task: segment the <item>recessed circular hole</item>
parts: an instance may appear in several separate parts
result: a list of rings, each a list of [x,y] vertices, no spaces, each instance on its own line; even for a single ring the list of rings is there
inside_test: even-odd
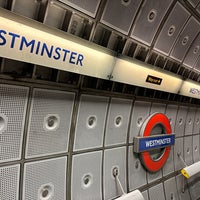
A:
[[[191,149],[187,148],[187,152],[189,155],[190,151],[190,150]]]
[[[89,128],[94,128],[95,127],[97,122],[97,118],[95,116],[91,116],[88,118],[88,122],[87,123]]]
[[[194,150],[195,150],[196,153],[198,151],[198,147],[196,145]]]
[[[138,160],[136,160],[135,165],[135,169],[139,169],[140,163],[140,161]]]
[[[173,25],[171,25],[168,30],[168,35],[171,36],[174,34],[175,30],[175,26]]]
[[[181,117],[179,120],[179,124],[180,126],[183,122],[183,119]]]
[[[174,194],[172,192],[170,195],[170,199],[173,200],[174,200]]]
[[[197,54],[199,50],[200,47],[198,46],[196,46],[193,51],[194,54]]]
[[[53,185],[52,185],[48,184],[50,185],[45,185],[40,188],[39,193],[39,199],[42,200],[50,200],[51,199],[53,195],[54,189]]]
[[[182,41],[182,45],[186,45],[189,39],[189,37],[187,36],[185,36]]]
[[[3,131],[6,125],[6,123],[5,119],[1,116],[0,117],[0,131]]]
[[[143,119],[144,118],[140,117],[137,119],[137,125],[140,126],[141,126]]]
[[[49,192],[46,188],[43,192],[42,190],[42,197],[45,198],[48,196]]]
[[[198,117],[196,120],[196,124],[198,125],[200,121]]]
[[[128,6],[131,2],[131,0],[121,0],[121,2],[124,6]]]
[[[192,123],[192,119],[190,118],[188,122],[189,125],[193,124]]]
[[[121,116],[117,116],[115,119],[115,124],[117,127],[121,126],[122,122],[122,117]]]
[[[83,183],[85,187],[89,187],[89,186],[91,183],[91,175],[85,175],[83,178]]]
[[[47,115],[45,118],[44,126],[45,130],[50,131],[55,131],[59,126],[60,120],[58,115]]]
[[[151,10],[148,15],[148,20],[149,22],[153,22],[155,19],[157,14],[156,10]]]

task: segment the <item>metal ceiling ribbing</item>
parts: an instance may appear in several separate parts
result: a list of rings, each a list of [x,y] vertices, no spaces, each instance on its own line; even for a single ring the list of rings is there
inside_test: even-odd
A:
[[[118,52],[151,64],[193,80],[199,82],[199,75],[200,69],[199,65],[200,55],[200,39],[199,35],[200,29],[200,0],[190,0],[186,1],[182,0],[147,0],[73,0],[14,0],[10,1],[6,0],[0,0],[0,6],[23,16],[33,19],[75,35],[82,38],[93,42]],[[169,63],[172,63],[169,68]]]

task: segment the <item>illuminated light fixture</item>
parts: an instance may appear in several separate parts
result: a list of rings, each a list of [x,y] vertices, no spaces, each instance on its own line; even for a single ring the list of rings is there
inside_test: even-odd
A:
[[[178,93],[178,90],[179,91],[183,81],[180,77],[169,74],[166,72],[164,73],[160,71],[157,70],[159,69],[139,61],[123,57],[123,59],[117,59],[116,62],[112,75],[113,77],[112,81],[120,82],[128,84],[135,85],[147,88],[163,91],[173,93]]]
[[[57,29],[49,27],[36,21],[31,20],[15,14],[11,12],[4,9],[0,8],[0,56],[3,57],[22,61],[66,71],[72,72],[99,78],[105,79],[109,79],[109,76],[112,72],[114,65],[115,61],[114,52],[108,50],[92,43],[71,35],[67,33]]]
[[[200,99],[200,85],[199,85],[192,81],[187,81],[189,80],[185,81],[184,81],[180,91],[181,96],[182,95],[187,96],[195,98]]]
[[[153,66],[137,60],[123,56],[116,57],[116,54],[112,51],[95,44],[54,28],[45,25],[36,21],[20,16],[2,8],[0,8],[0,57],[12,59],[53,68],[60,70],[67,71],[88,76],[115,81],[118,82],[166,92],[178,94],[195,98],[200,98],[200,86],[191,81],[183,81],[182,78],[171,73],[164,72]]]
[[[115,200],[145,200],[141,192],[137,189],[129,193],[125,193],[122,186],[120,181],[119,178],[119,172],[117,167],[114,167],[113,170],[113,175],[117,183],[120,190],[121,190],[122,196],[121,196]]]
[[[200,172],[200,161],[198,162],[197,162],[189,166],[187,166],[181,170],[182,175],[188,179],[189,178]]]

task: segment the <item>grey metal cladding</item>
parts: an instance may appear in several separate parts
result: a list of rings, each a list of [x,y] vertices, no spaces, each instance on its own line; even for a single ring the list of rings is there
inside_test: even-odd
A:
[[[100,5],[100,0],[59,0],[62,2],[70,6],[74,7],[74,8],[83,12],[87,14],[92,17],[95,17],[98,9],[99,3]]]
[[[186,0],[191,3],[190,4],[194,7],[198,6],[197,5],[200,1],[198,0]]]
[[[166,55],[168,55],[169,54],[172,47],[183,27],[190,14],[180,3],[176,3],[165,23],[159,35],[155,44],[154,49],[161,52]]]
[[[194,40],[198,33],[200,29],[200,26],[197,20],[193,17],[191,17],[188,21],[175,44],[174,48],[173,48],[170,56],[175,59],[179,61],[182,61],[193,40]]]
[[[188,67],[193,68],[200,54],[200,33],[196,38],[193,43],[190,47],[187,54],[186,54],[185,58],[183,62],[184,65]]]
[[[127,3],[123,0],[108,0],[106,6],[102,15],[101,21],[102,23],[111,27],[114,29],[119,31],[127,35],[128,34],[137,11],[141,2],[141,0],[128,1]]]
[[[133,38],[148,45],[151,45],[153,39],[163,18],[172,2],[172,0],[161,1],[155,0],[146,0],[143,6],[142,7],[134,25],[133,30],[131,36]]]
[[[199,56],[197,61],[194,67],[195,70],[200,71],[200,56]]]
[[[19,0],[13,0],[12,3],[11,7],[11,11],[13,11],[14,12],[30,18],[35,19],[37,18],[37,15],[39,11],[39,1],[35,1]]]
[[[66,13],[65,9],[59,7],[52,4],[49,4],[48,6],[45,14],[43,23],[48,25],[51,26],[55,27],[59,29],[63,28],[62,27],[63,22],[65,17],[65,13]]]

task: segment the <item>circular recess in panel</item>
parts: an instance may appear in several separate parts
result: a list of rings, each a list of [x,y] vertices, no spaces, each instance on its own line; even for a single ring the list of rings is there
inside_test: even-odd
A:
[[[149,22],[153,22],[155,19],[157,15],[157,11],[153,9],[149,12],[148,16],[148,20]]]
[[[196,153],[198,151],[198,147],[196,145],[194,149],[195,151]]]
[[[5,130],[6,130],[7,126],[7,117],[2,114],[0,114],[0,133]]]
[[[122,125],[123,117],[121,116],[117,116],[115,119],[115,125],[116,127],[120,127]]]
[[[192,124],[192,120],[191,117],[188,121],[188,124],[191,125]]]
[[[144,118],[140,117],[137,119],[137,126],[141,127],[140,126],[142,125],[143,119]]]
[[[196,120],[196,124],[198,125],[200,121],[198,117]]]
[[[95,127],[97,123],[97,117],[95,116],[89,116],[87,120],[87,127],[90,128],[90,129]]]
[[[128,6],[131,2],[131,0],[121,0],[121,2],[124,6]]]
[[[44,129],[47,131],[56,131],[59,127],[60,123],[60,119],[59,115],[55,114],[50,114],[46,116],[44,120]]]
[[[119,167],[117,166],[113,166],[111,170],[111,177],[116,178],[114,177],[119,176]]]
[[[196,46],[193,51],[194,54],[197,54],[199,50],[200,46]]]
[[[175,200],[174,193],[170,193],[170,200]]]
[[[175,30],[176,29],[174,25],[171,25],[168,30],[168,36],[172,36],[174,34]]]
[[[190,148],[188,146],[187,150],[187,154],[191,153],[190,152]]]
[[[135,170],[135,171],[139,171],[141,168],[141,164],[139,159],[136,159],[134,164]]]
[[[51,184],[42,185],[39,190],[39,200],[48,200],[52,199],[52,198],[54,195],[54,188],[53,184],[49,183]]]
[[[172,118],[169,118],[170,125],[172,125]]]
[[[179,120],[179,125],[182,125],[183,121],[183,119],[181,117]]]
[[[182,45],[185,46],[187,43],[189,39],[189,36],[185,36],[182,41]]]
[[[92,185],[93,181],[93,177],[92,174],[88,174],[90,173],[86,174],[85,174],[82,179],[82,186],[84,189],[88,188]]]

